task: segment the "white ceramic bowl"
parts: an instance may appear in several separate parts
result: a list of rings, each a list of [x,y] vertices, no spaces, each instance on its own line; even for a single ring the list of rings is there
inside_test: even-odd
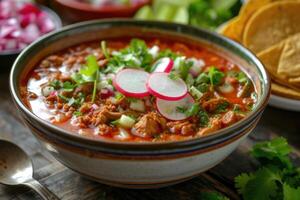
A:
[[[34,43],[21,54],[16,61],[11,72],[10,85],[13,98],[25,122],[34,134],[56,159],[71,169],[87,177],[106,184],[123,187],[136,188],[145,188],[160,187],[177,183],[183,181],[211,168],[219,163],[229,155],[247,136],[256,125],[268,101],[270,86],[270,81],[263,66],[253,54],[238,44],[230,40],[216,34],[188,26],[161,22],[152,22],[125,20],[111,20],[109,21],[96,21],[83,23],[67,27],[57,32],[47,36]],[[251,77],[257,90],[258,98],[257,104],[253,110],[246,118],[231,126],[218,131],[208,136],[185,141],[158,143],[142,143],[107,141],[91,139],[80,136],[59,128],[39,118],[31,112],[21,100],[19,86],[20,81],[44,56],[71,46],[93,40],[99,40],[123,36],[136,37],[156,36],[160,38],[171,37],[179,41],[197,43],[226,57],[241,66]]]

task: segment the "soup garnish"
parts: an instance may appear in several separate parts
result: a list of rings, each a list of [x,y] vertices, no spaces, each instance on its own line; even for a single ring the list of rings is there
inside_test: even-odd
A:
[[[256,94],[254,86],[250,78],[236,65],[205,48],[163,39],[115,39],[106,41],[87,43],[69,48],[44,58],[23,81],[21,88],[23,99],[35,114],[59,127],[84,136],[101,139],[109,139],[121,141],[175,141],[204,136],[231,125],[244,118],[252,109],[256,102]]]

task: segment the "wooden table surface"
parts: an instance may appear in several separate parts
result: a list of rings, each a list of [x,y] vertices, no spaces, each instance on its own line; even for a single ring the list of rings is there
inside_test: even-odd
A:
[[[59,163],[48,153],[41,146],[31,133],[22,123],[19,117],[19,114],[11,99],[8,86],[8,74],[0,74],[0,139],[6,139],[14,142],[22,147],[32,158],[35,170],[34,177],[47,187],[60,198],[64,200],[99,200],[106,199],[111,200],[156,199],[160,200],[177,199],[199,199],[200,192],[210,190],[217,191],[226,195],[231,199],[240,199],[234,188],[233,178],[242,172],[254,170],[257,164],[256,161],[250,158],[248,151],[255,142],[266,140],[280,135],[286,137],[295,148],[292,158],[299,167],[300,165],[300,113],[290,112],[268,107],[265,111],[262,118],[257,127],[254,131],[238,149],[219,165],[195,178],[189,181],[173,186],[161,189],[147,190],[133,190],[116,188],[96,183],[86,179],[68,169]],[[0,200],[34,200],[40,198],[27,188],[19,187],[7,187],[0,184]]]

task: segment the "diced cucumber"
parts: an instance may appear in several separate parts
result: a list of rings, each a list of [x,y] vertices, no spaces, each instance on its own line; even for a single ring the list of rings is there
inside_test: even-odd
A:
[[[138,99],[134,100],[136,101],[131,101],[130,104],[130,109],[141,112],[144,112],[145,110],[145,105],[143,101]]]
[[[154,19],[154,16],[152,8],[149,6],[145,6],[140,9],[138,11],[135,15],[134,17],[135,19],[146,20],[150,20]]]
[[[189,90],[190,94],[195,98],[198,100],[199,99],[203,96],[203,93],[199,91],[196,87],[192,86]]]
[[[135,120],[132,118],[126,115],[122,115],[120,119],[118,121],[118,125],[119,125],[125,128],[129,128],[133,127],[134,123],[135,125]]]

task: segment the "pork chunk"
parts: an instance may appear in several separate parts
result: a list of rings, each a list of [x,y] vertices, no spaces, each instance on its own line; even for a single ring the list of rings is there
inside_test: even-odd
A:
[[[142,137],[152,137],[161,133],[166,127],[166,119],[165,119],[157,114],[157,113],[152,112],[142,116],[138,122],[136,123],[132,129],[132,133],[135,135]]]

